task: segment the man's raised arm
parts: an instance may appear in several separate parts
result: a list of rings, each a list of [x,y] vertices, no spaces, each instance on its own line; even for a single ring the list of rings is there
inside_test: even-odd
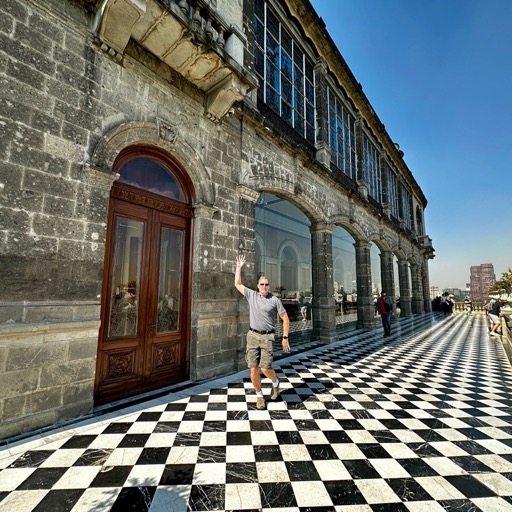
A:
[[[244,294],[244,286],[242,283],[241,273],[241,269],[245,263],[245,255],[239,255],[237,258],[236,266],[235,279],[235,286],[242,295]]]

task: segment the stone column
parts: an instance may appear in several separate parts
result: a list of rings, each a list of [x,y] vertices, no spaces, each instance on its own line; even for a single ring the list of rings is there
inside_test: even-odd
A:
[[[316,155],[317,160],[330,170],[330,165],[331,151],[328,138],[328,113],[327,90],[326,76],[328,71],[326,62],[322,59],[318,58],[314,68],[315,76],[315,92],[317,116],[317,142],[316,146],[317,150]]]
[[[424,258],[422,273],[423,281],[423,290],[424,312],[432,312],[432,302],[430,298],[430,286],[429,279],[428,262],[428,258]]]
[[[381,251],[380,256],[381,272],[382,290],[386,291],[389,297],[394,297],[394,283],[393,260],[393,253],[390,251]]]
[[[412,311],[411,306],[411,294],[410,290],[409,269],[409,263],[405,260],[399,260],[398,264],[399,272],[400,299],[401,303],[401,314],[406,316],[410,315]]]
[[[337,340],[336,327],[336,314],[333,283],[333,269],[332,238],[333,226],[325,224],[317,224],[311,226],[311,239],[313,260],[312,265],[313,297],[312,306],[313,328],[312,336],[324,343],[330,343]]]
[[[414,263],[410,265],[411,271],[412,305],[412,314],[424,313],[423,306],[423,287],[422,282],[421,267],[417,264]]]
[[[371,262],[370,253],[371,243],[366,241],[357,241],[354,243],[356,259],[357,289],[357,327],[369,329],[373,328],[374,324],[374,307],[373,302],[371,280]]]

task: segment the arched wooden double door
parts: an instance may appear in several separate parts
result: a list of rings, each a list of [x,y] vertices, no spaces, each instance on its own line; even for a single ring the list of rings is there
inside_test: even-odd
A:
[[[122,153],[112,169],[121,176],[111,189],[102,293],[102,319],[99,338],[95,390],[95,404],[101,404],[156,389],[187,379],[189,375],[190,273],[190,246],[193,211],[191,207],[191,191],[186,178],[172,161],[150,148],[136,147]]]

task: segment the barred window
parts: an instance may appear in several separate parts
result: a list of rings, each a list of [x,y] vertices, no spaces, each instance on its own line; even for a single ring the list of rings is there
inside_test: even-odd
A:
[[[329,86],[327,87],[328,119],[328,138],[331,151],[331,161],[341,170],[352,179],[356,180],[356,148],[355,125],[355,119]]]
[[[254,59],[255,71],[260,79],[260,86],[258,90],[258,98],[263,102],[306,139],[314,145],[316,137],[315,130],[315,99],[313,63],[300,48],[287,29],[282,25],[277,16],[264,0],[255,0],[255,16],[253,22],[255,40],[254,51]]]
[[[381,172],[379,162],[379,150],[371,142],[369,138],[364,133],[363,138],[363,156],[365,172],[365,180],[368,187],[368,195],[380,203],[381,201],[382,188],[381,179]]]

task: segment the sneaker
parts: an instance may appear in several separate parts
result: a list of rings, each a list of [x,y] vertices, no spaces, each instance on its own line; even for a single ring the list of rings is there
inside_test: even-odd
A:
[[[275,387],[272,387],[272,392],[270,396],[271,400],[276,400],[278,397],[280,393],[279,384]]]
[[[262,397],[257,397],[256,404],[256,408],[259,410],[264,410],[265,408],[265,399]]]

